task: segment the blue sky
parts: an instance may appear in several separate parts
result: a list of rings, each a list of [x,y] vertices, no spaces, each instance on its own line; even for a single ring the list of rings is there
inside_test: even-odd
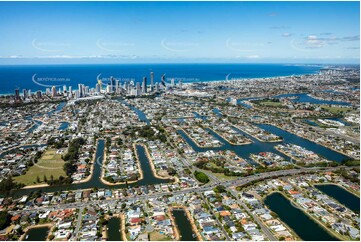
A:
[[[189,62],[282,63],[359,63],[360,11],[359,2],[0,2],[0,64],[27,63],[133,63],[156,62]]]

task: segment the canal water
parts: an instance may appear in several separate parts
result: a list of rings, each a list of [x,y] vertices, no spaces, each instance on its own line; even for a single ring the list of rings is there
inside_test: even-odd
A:
[[[314,152],[332,161],[340,162],[348,157],[339,153],[320,145],[305,139],[299,137],[293,134],[281,129],[271,125],[259,124],[254,124],[257,126],[269,132],[277,135],[283,138],[283,142],[262,142],[258,140],[239,129],[235,128],[233,129],[251,139],[253,143],[245,145],[231,145],[224,139],[216,133],[209,129],[206,130],[223,143],[224,144],[220,147],[202,148],[197,146],[193,140],[189,138],[187,134],[181,130],[176,130],[196,152],[204,152],[210,150],[216,151],[225,150],[229,150],[233,151],[240,157],[246,160],[251,164],[256,165],[256,163],[249,159],[250,154],[257,154],[261,152],[272,152],[282,157],[289,162],[290,158],[278,151],[274,148],[277,144],[284,143],[290,143],[298,145]]]
[[[291,101],[296,102],[301,102],[315,104],[340,105],[346,106],[350,106],[351,104],[346,102],[332,101],[326,100],[316,99],[310,96],[306,93],[301,93],[303,94],[285,94],[274,96],[274,98],[281,98],[294,97],[298,97],[295,99]]]
[[[342,204],[354,212],[359,214],[360,212],[360,198],[337,185],[327,184],[323,184],[321,185],[315,185],[315,187],[324,193],[338,201],[341,205]]]
[[[108,227],[108,232],[107,230],[108,236],[108,240],[111,241],[123,241],[121,234],[121,222],[120,218],[116,217],[111,217],[113,218],[109,219],[107,227]]]
[[[279,193],[274,193],[268,196],[267,196],[264,202],[268,207],[271,210],[277,214],[281,220],[287,224],[302,240],[309,241],[334,241],[338,239],[328,233],[325,229],[312,219],[307,216],[303,211],[295,207],[291,204],[289,200]]]
[[[33,228],[27,231],[27,232],[24,239],[26,241],[46,241],[49,232],[49,228],[47,227],[41,227],[37,228]]]
[[[196,241],[197,239],[193,230],[190,222],[184,210],[182,209],[175,209],[172,211],[172,215],[175,219],[175,222],[177,227],[180,234],[180,240],[183,241]]]
[[[141,121],[146,122],[147,125],[150,125],[150,120],[146,117],[145,113],[140,110],[137,108],[131,105],[127,102],[124,100],[118,99],[116,99],[120,102],[125,104],[126,105],[138,115],[138,119]]]
[[[69,123],[67,122],[61,122],[60,126],[59,126],[58,130],[65,130],[69,127]]]
[[[25,195],[31,192],[41,191],[44,192],[50,192],[71,190],[84,189],[90,189],[96,187],[99,189],[112,189],[125,188],[126,186],[125,184],[115,185],[107,185],[101,182],[100,178],[101,176],[101,169],[104,158],[105,140],[99,139],[97,142],[97,147],[95,155],[95,160],[93,172],[91,179],[88,182],[75,184],[64,185],[45,187],[40,188],[22,189],[15,191],[14,190],[12,195],[19,196]],[[137,182],[128,184],[129,187],[141,185],[148,185],[165,183],[172,182],[168,179],[162,179],[155,177],[153,173],[148,159],[146,155],[144,147],[140,145],[136,145],[136,151],[138,155],[140,161],[140,165],[143,172],[143,179]]]

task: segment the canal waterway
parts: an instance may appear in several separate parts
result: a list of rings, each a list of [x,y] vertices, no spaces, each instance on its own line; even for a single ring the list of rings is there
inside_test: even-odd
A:
[[[180,236],[180,240],[183,241],[196,241],[197,239],[193,230],[190,222],[184,210],[182,209],[175,209],[172,211],[172,215],[175,219],[175,222],[177,226]]]
[[[70,190],[86,189],[90,189],[96,187],[99,189],[112,189],[123,188],[127,186],[130,187],[140,185],[147,185],[167,183],[172,181],[168,179],[162,179],[155,177],[152,171],[147,155],[146,155],[144,147],[140,145],[136,145],[136,151],[138,155],[140,161],[140,165],[143,172],[143,179],[138,181],[134,183],[114,185],[107,185],[101,182],[100,178],[101,174],[102,165],[104,158],[105,140],[101,139],[97,141],[97,147],[95,155],[95,160],[93,172],[91,178],[88,182],[65,185],[53,186],[38,188],[21,189],[16,191],[13,191],[13,195],[18,196],[29,194],[31,192],[41,191],[44,192],[50,192]]]
[[[123,239],[121,235],[121,221],[119,217],[111,217],[113,218],[109,219],[107,226],[108,228],[108,232],[107,230],[108,236],[108,241],[123,241]]]
[[[354,212],[359,214],[360,212],[360,197],[357,196],[349,192],[343,188],[337,185],[327,184],[323,184],[321,185],[316,185],[314,186],[322,192],[333,198],[341,204],[345,206]]]
[[[47,236],[49,232],[49,228],[47,227],[39,227],[37,228],[33,228],[27,231],[27,232],[24,239],[26,241],[46,241]]]
[[[338,239],[330,234],[320,225],[312,219],[306,215],[303,211],[293,206],[289,200],[279,193],[272,193],[271,195],[267,196],[264,202],[268,207],[271,210],[277,214],[281,220],[289,226],[302,240],[309,241],[334,241]]]
[[[257,165],[255,162],[249,159],[250,154],[257,154],[261,152],[272,152],[284,158],[285,160],[290,161],[290,157],[289,157],[278,151],[273,147],[279,144],[286,143],[290,143],[298,145],[314,152],[332,161],[340,162],[345,159],[347,159],[347,156],[315,143],[297,136],[284,130],[283,130],[271,125],[261,124],[254,124],[257,126],[269,132],[277,135],[282,137],[284,141],[278,142],[262,142],[256,139],[252,136],[248,134],[237,128],[233,128],[235,130],[251,139],[253,143],[244,145],[232,145],[230,144],[218,134],[209,129],[206,130],[224,144],[220,147],[216,147],[204,148],[198,147],[194,141],[182,130],[176,130],[196,152],[205,152],[209,150],[218,151],[229,150],[233,151],[240,157],[244,159],[251,164]]]

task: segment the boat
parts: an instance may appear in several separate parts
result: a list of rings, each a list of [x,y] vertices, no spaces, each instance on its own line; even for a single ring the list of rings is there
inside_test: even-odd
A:
[[[26,235],[25,239],[28,239],[29,235]]]

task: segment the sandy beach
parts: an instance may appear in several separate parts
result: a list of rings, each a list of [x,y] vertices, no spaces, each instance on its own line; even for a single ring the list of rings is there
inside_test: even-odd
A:
[[[121,221],[121,234],[123,241],[128,241],[127,238],[125,230],[125,226],[126,222],[125,220],[125,216],[122,212],[120,215]]]

